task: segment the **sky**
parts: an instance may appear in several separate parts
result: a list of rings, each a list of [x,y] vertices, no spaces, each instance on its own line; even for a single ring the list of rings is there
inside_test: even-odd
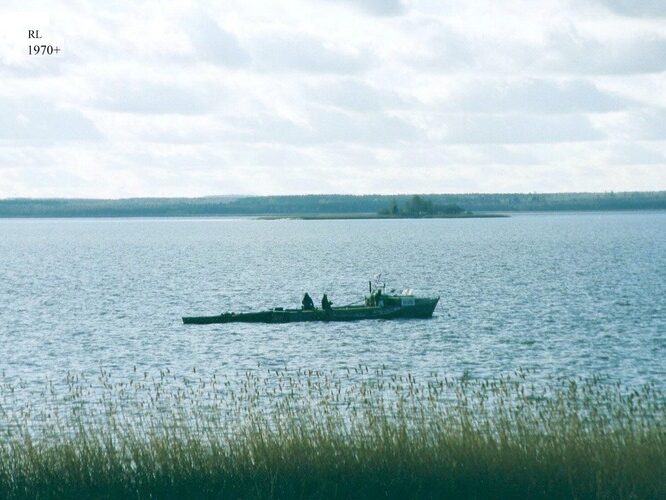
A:
[[[170,1],[111,2],[90,0],[9,2],[0,4],[0,197],[90,197],[197,196],[230,194],[550,192],[666,190],[666,0],[489,1],[394,0]],[[60,46],[59,55],[28,55],[28,29],[40,29],[41,43]]]

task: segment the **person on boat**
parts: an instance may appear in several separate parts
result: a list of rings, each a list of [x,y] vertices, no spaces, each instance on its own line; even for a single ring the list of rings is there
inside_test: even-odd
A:
[[[375,300],[375,305],[380,306],[378,307],[383,307],[384,303],[383,300],[382,293],[381,289],[378,289],[376,293]]]
[[[303,310],[313,310],[315,309],[313,300],[312,299],[307,292],[306,292],[302,300],[302,306]]]
[[[327,294],[324,294],[321,301],[322,309],[328,311],[332,310],[331,309],[332,301],[329,300],[327,296]]]

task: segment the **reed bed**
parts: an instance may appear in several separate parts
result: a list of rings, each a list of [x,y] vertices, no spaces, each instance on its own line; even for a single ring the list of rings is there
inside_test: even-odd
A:
[[[202,498],[666,498],[666,398],[654,385],[631,388],[595,378],[533,383],[530,373],[521,371],[492,380],[473,380],[468,376],[446,378],[433,374],[422,380],[362,367],[332,372],[275,370],[259,370],[228,378],[212,374],[173,375],[167,370],[152,374],[135,369],[119,377],[101,369],[97,376],[69,373],[64,381],[45,381],[38,393],[27,391],[35,385],[0,378],[0,498]]]

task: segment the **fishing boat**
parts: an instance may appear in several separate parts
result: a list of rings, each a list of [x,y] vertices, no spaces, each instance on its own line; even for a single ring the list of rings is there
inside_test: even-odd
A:
[[[206,324],[239,322],[250,323],[284,323],[317,321],[334,322],[379,319],[385,320],[415,318],[430,318],[440,298],[415,297],[409,289],[404,291],[400,294],[384,294],[381,289],[373,289],[370,284],[370,293],[362,303],[346,305],[341,307],[288,309],[277,307],[269,310],[252,312],[227,312],[212,316],[205,316],[183,317],[183,324]]]

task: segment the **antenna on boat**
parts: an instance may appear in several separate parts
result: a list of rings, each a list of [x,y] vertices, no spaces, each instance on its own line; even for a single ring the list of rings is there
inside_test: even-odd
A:
[[[382,280],[382,273],[376,273],[373,278],[374,284],[374,288],[377,289],[384,289],[385,292],[386,282]],[[372,283],[371,281],[370,287],[370,291],[372,294]]]

